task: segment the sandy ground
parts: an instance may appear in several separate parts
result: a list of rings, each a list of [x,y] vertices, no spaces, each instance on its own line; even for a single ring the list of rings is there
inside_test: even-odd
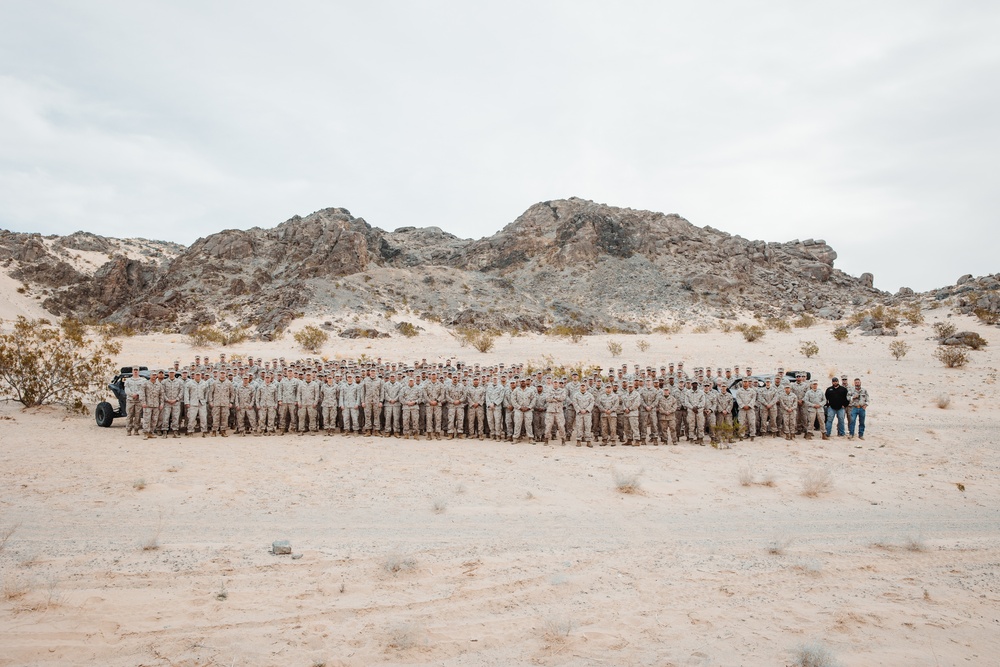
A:
[[[15,528],[0,553],[0,665],[319,665],[424,664],[447,665],[791,665],[798,645],[821,641],[843,665],[996,665],[1000,649],[1000,461],[996,386],[1000,332],[962,319],[959,327],[980,331],[991,343],[963,370],[945,370],[931,358],[930,324],[900,333],[913,349],[898,363],[888,354],[889,339],[856,338],[838,344],[826,326],[769,335],[755,345],[723,333],[644,336],[651,349],[639,354],[636,337],[618,336],[626,353],[612,361],[601,336],[577,344],[541,337],[503,337],[490,355],[459,348],[449,336],[431,333],[412,339],[330,342],[325,355],[435,359],[455,354],[479,362],[552,357],[558,362],[664,363],[804,367],[824,377],[834,370],[862,377],[873,398],[866,441],[757,440],[722,452],[706,446],[587,448],[459,441],[425,442],[312,437],[140,440],[54,408],[23,411],[13,403],[0,406],[0,527]],[[126,338],[122,361],[161,365],[195,355],[181,335]],[[801,476],[809,470],[829,470],[835,486],[816,498],[803,497]],[[265,357],[298,356],[291,340],[236,347]],[[613,471],[640,474],[642,494],[624,496],[614,486]],[[821,355],[807,362],[797,350],[801,339],[818,340]],[[277,539],[289,539],[300,560],[268,553]],[[739,469],[750,465],[756,484],[741,486]],[[939,393],[952,396],[947,410],[935,406]]]

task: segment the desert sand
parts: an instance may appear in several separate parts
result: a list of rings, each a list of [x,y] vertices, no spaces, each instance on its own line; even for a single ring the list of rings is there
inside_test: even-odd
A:
[[[328,342],[324,355],[438,359],[453,356],[484,363],[553,357],[556,362],[716,365],[751,364],[758,370],[804,367],[824,379],[834,372],[861,377],[872,396],[865,441],[757,439],[724,451],[705,446],[587,448],[471,441],[417,441],[311,436],[156,439],[127,438],[119,421],[109,430],[55,407],[23,411],[17,403],[0,404],[0,527],[13,531],[0,554],[0,665],[723,665],[789,665],[798,646],[820,641],[842,665],[996,665],[1000,655],[1000,411],[997,407],[998,330],[958,317],[959,328],[978,331],[991,343],[963,369],[945,369],[932,358],[931,323],[946,314],[929,310],[927,324],[899,331],[912,350],[899,362],[888,353],[889,338],[832,339],[829,324],[768,335],[756,344],[724,333],[586,337],[581,344],[540,336],[501,337],[492,353],[480,354],[434,328],[413,339]],[[121,362],[161,366],[196,354],[182,335],[125,338]],[[302,356],[289,337],[224,349],[268,358]],[[802,495],[802,476],[811,470],[830,471],[833,488],[812,498]],[[614,473],[639,474],[641,494],[622,494],[615,488]],[[300,559],[269,554],[272,541],[287,538]],[[797,350],[805,338],[819,342],[819,356],[807,361]],[[609,337],[623,342],[624,354],[612,360],[606,346]],[[941,393],[952,398],[946,410],[936,406]],[[749,466],[753,484],[739,482]]]

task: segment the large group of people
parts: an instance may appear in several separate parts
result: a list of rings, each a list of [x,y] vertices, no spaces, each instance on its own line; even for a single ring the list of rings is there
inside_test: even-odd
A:
[[[458,361],[402,363],[378,360],[354,360],[230,358],[222,353],[216,361],[198,356],[192,363],[149,372],[148,381],[135,365],[123,388],[126,398],[127,435],[179,437],[181,433],[227,437],[230,429],[241,435],[329,434],[438,439],[473,438],[517,442],[573,441],[576,445],[675,445],[682,440],[728,448],[734,441],[766,436],[830,438],[835,419],[838,436],[845,436],[845,417],[850,437],[864,438],[868,393],[859,380],[833,377],[825,391],[805,372],[787,373],[780,367],[773,374],[755,376],[751,367],[717,368],[694,368],[689,375],[681,362],[653,368],[636,365],[577,372],[529,369],[522,364],[482,366]]]

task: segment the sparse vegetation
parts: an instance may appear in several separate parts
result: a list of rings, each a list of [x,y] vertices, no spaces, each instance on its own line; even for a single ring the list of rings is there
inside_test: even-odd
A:
[[[766,324],[770,329],[781,332],[791,332],[791,326],[785,319],[772,317],[766,320]]]
[[[483,331],[474,336],[471,341],[473,347],[481,353],[488,353],[495,347],[496,336],[490,332]]]
[[[146,482],[144,478],[137,478],[133,483],[133,488],[137,490],[142,490],[146,488]]]
[[[613,357],[617,357],[621,355],[623,348],[622,343],[618,341],[614,340],[609,340],[607,344],[607,348],[610,353]]]
[[[911,347],[905,341],[895,340],[890,343],[889,350],[892,355],[897,361],[905,356]]]
[[[936,404],[940,409],[946,409],[949,407],[951,399],[949,394],[944,393],[937,395]]]
[[[949,338],[955,334],[957,330],[955,325],[949,322],[939,321],[934,323],[933,327],[936,337],[939,341],[943,341]]]
[[[921,535],[917,534],[918,535],[907,535],[903,541],[903,548],[908,551],[915,552],[922,552],[926,550],[926,546]]]
[[[806,358],[811,358],[819,353],[819,345],[814,341],[800,341],[800,350]]]
[[[669,335],[673,335],[679,333],[683,330],[684,322],[677,322],[675,323],[666,323],[658,325],[653,328],[653,332]]]
[[[742,464],[738,469],[738,479],[741,486],[747,487],[753,484],[754,477],[752,467],[748,464]]]
[[[396,574],[403,572],[411,571],[416,568],[417,562],[415,558],[411,556],[403,554],[396,549],[388,554],[382,567],[389,573]]]
[[[1000,312],[992,311],[985,308],[975,308],[973,313],[983,324],[990,325],[996,325],[1000,320]]]
[[[940,361],[946,368],[960,368],[965,366],[969,361],[968,356],[962,348],[954,347],[938,347],[934,353],[934,357]]]
[[[817,320],[813,315],[804,312],[796,319],[791,324],[797,328],[809,328],[816,324]]]
[[[548,329],[547,334],[550,335],[568,338],[574,344],[581,342],[584,335],[588,333],[587,328],[579,325],[557,325]]]
[[[387,632],[387,647],[399,651],[404,651],[414,647],[419,643],[419,638],[423,633],[422,629],[414,623],[398,623],[390,627]]]
[[[833,486],[833,480],[831,472],[827,469],[809,469],[802,475],[802,495],[809,497],[815,497],[822,493],[832,490]]]
[[[710,333],[713,329],[712,325],[708,323],[704,322],[695,326],[692,330],[693,333],[700,334],[705,334]]]
[[[308,325],[293,334],[295,341],[303,350],[314,354],[318,354],[329,339],[329,334],[318,327],[314,325]]]
[[[837,667],[838,664],[829,650],[819,643],[813,643],[798,647],[794,653],[792,667]]]
[[[241,327],[235,328],[228,332],[225,332],[213,326],[203,325],[193,331],[188,335],[190,346],[198,348],[208,347],[212,345],[228,346],[244,342],[249,336],[245,328]]]
[[[573,621],[570,617],[563,617],[555,618],[551,617],[544,620],[544,638],[551,642],[561,642],[565,641],[572,631],[575,625]]]
[[[97,343],[86,336],[86,328],[77,320],[65,319],[58,325],[53,325],[46,320],[31,320],[19,315],[9,333],[0,334],[0,397],[12,398],[28,408],[48,403],[59,403],[77,411],[85,411],[84,400],[92,397],[114,372],[113,358],[121,352],[121,343],[105,339]]]
[[[791,539],[783,535],[773,537],[773,538],[767,542],[766,549],[767,553],[771,555],[783,555],[785,551],[791,543]]]
[[[397,330],[404,336],[409,338],[416,337],[419,332],[415,325],[407,321],[403,321],[397,326]]]
[[[636,345],[637,349],[641,352],[646,352],[650,348],[650,344],[646,339],[641,339],[636,341]]]
[[[843,341],[847,339],[849,335],[848,329],[844,326],[840,326],[832,330],[832,336],[838,341]]]
[[[228,591],[224,580],[222,580],[220,590],[215,594],[215,598],[219,601],[224,601],[228,599]]]
[[[621,471],[613,467],[612,472],[615,487],[617,491],[623,494],[641,494],[642,490],[640,480],[643,470],[629,472]]]
[[[922,324],[925,321],[919,304],[915,303],[901,309],[900,314],[906,320],[908,324],[915,326]]]
[[[740,331],[747,342],[754,342],[761,339],[765,336],[766,331],[761,325],[749,325],[743,324],[736,327]]]
[[[441,514],[445,512],[447,508],[447,501],[442,498],[435,498],[432,503],[432,511],[436,514]]]
[[[30,589],[28,585],[25,581],[18,577],[9,576],[4,578],[3,593],[4,599],[11,601],[19,599],[26,595]]]
[[[6,527],[0,530],[0,553],[3,553],[9,541],[20,526],[20,522]]]
[[[965,332],[961,336],[962,344],[973,350],[978,350],[988,345],[988,341],[976,332]]]

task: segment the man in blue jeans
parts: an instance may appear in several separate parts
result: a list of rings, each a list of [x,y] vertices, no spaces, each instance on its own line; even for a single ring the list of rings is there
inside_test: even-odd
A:
[[[857,422],[859,439],[864,441],[866,409],[869,402],[869,395],[866,389],[862,388],[860,378],[854,378],[854,389],[849,393],[849,439],[853,439],[855,431],[855,425]]]
[[[849,403],[849,398],[847,388],[840,385],[839,379],[835,377],[832,380],[832,385],[826,389],[825,394],[827,404],[826,409],[826,425],[825,432],[828,437],[831,433],[834,416],[837,420],[837,434],[841,437],[845,435],[844,423],[845,421],[845,411]]]

